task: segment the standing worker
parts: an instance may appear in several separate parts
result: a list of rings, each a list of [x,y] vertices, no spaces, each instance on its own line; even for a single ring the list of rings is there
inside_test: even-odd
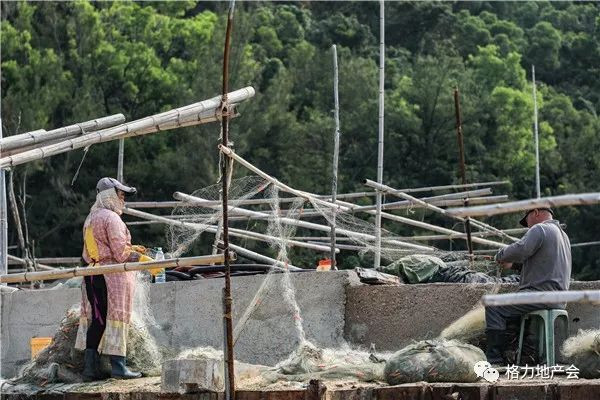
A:
[[[141,377],[141,373],[130,371],[126,365],[126,343],[132,311],[137,271],[128,271],[103,275],[85,276],[82,285],[82,297],[80,322],[75,347],[81,350],[85,350],[83,375],[85,380],[103,379],[99,366],[99,351],[110,356],[111,366],[111,374],[113,378],[128,379]],[[83,229],[84,242],[83,257],[92,269],[95,265],[115,264],[127,262],[147,261],[152,259],[144,255],[145,248],[141,246],[131,246],[131,234],[120,216],[124,207],[125,194],[134,194],[137,189],[125,185],[113,178],[106,177],[99,180],[96,187],[97,191],[96,200],[85,221]]]
[[[550,208],[540,208],[527,211],[525,215],[520,221],[521,225],[530,228],[522,239],[498,251],[494,259],[505,268],[511,268],[513,263],[522,263],[519,291],[559,291],[568,290],[571,272],[571,252],[569,239],[557,220],[553,219],[554,215]],[[508,319],[518,318],[532,311],[541,309],[566,308],[566,303],[554,304],[530,304],[499,306],[490,306],[485,308],[487,347],[486,355],[489,363],[493,364],[503,364],[506,345],[506,323]]]

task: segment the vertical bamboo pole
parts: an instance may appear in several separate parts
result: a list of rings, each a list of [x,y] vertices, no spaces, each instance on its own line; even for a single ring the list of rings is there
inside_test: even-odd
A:
[[[338,66],[336,45],[332,45],[334,73],[334,117],[335,121],[334,144],[333,166],[332,183],[332,202],[335,204],[337,197],[338,171],[339,153],[340,130],[339,111],[338,82]],[[332,269],[337,270],[336,255],[336,235],[335,231],[336,227],[336,209],[332,209],[331,238],[331,265]]]
[[[8,238],[7,207],[5,177],[5,170],[0,168],[0,274],[7,274],[8,268],[8,257],[7,253],[8,249]],[[0,141],[2,138],[2,121],[0,117]],[[0,156],[2,150],[0,148]]]
[[[225,370],[225,400],[235,400],[235,386],[233,342],[232,304],[231,283],[231,269],[229,255],[228,209],[228,158],[219,154],[221,162],[222,196],[222,218],[224,263],[226,272],[225,277],[225,285],[223,293],[224,311],[224,359],[226,367]],[[233,16],[235,0],[231,0],[228,13],[223,60],[222,95],[221,107],[222,113],[222,146],[229,146],[228,134],[229,134],[229,107],[227,98],[228,88],[228,73],[230,49],[231,33],[233,26]]]
[[[122,139],[119,139],[118,160],[117,173],[117,179],[118,181],[123,183],[124,181],[123,171],[124,157],[124,138],[120,138]]]
[[[536,195],[537,199],[541,197],[540,179],[540,170],[539,147],[538,124],[538,115],[537,100],[536,89],[535,72],[535,68],[532,64],[532,79],[534,107],[534,126],[535,148],[536,166],[535,175]]]
[[[384,14],[385,8],[384,1],[380,0],[380,32],[379,87],[379,113],[378,136],[378,154],[377,177],[377,182],[382,184],[383,178],[384,127],[384,102],[385,54],[385,27]],[[379,268],[381,261],[381,219],[382,193],[378,190],[376,198],[376,204],[377,208],[376,215],[376,245],[377,249],[375,253],[375,268]]]
[[[454,91],[454,96],[456,119],[456,123],[457,137],[459,149],[459,158],[461,179],[463,185],[467,183],[466,178],[464,146],[461,117],[460,109],[459,94],[458,87],[456,87]],[[466,237],[469,254],[473,255],[473,249],[471,237],[471,232],[470,221],[468,217],[467,217],[464,224],[465,226]],[[468,206],[468,200],[465,199],[465,207]]]

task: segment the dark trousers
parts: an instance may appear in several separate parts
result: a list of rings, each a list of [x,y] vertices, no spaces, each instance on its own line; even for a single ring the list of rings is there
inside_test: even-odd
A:
[[[94,276],[84,276],[87,297],[91,307],[91,311],[92,319],[91,323],[88,327],[86,339],[86,349],[90,349],[97,350],[106,326],[107,306],[107,292],[106,283],[103,275],[98,275]]]
[[[552,308],[552,307],[545,304],[525,304],[521,305],[493,306],[485,307],[486,329],[491,330],[506,330],[507,320],[518,319],[522,316],[528,313],[536,310]]]

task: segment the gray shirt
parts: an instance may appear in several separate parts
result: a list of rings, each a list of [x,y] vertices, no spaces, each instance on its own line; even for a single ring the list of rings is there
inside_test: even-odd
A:
[[[529,229],[522,239],[500,250],[496,255],[496,261],[523,263],[519,289],[523,291],[539,291],[568,290],[571,272],[571,251],[569,238],[561,228],[558,220],[548,220],[541,223],[536,224]]]

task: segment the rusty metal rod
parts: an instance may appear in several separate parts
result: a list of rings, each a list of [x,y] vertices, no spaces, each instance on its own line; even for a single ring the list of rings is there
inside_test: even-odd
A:
[[[454,97],[456,120],[456,125],[457,137],[459,149],[459,163],[462,184],[464,185],[467,183],[466,176],[465,162],[464,145],[462,127],[460,108],[459,93],[457,86],[454,91]],[[466,236],[467,245],[469,254],[473,254],[473,247],[471,237],[471,231],[470,220],[467,216],[464,223]],[[468,205],[468,200],[465,199],[464,203],[465,207]]]
[[[235,384],[233,342],[232,303],[233,301],[231,291],[231,269],[229,257],[228,200],[228,175],[229,159],[225,157],[219,152],[221,163],[222,195],[222,215],[223,243],[225,274],[225,285],[223,293],[224,311],[223,320],[224,318],[224,360],[226,364],[225,373],[225,400],[235,400]],[[229,7],[226,30],[223,61],[222,90],[222,99],[221,104],[222,116],[222,123],[221,142],[222,146],[229,146],[229,141],[228,136],[229,132],[228,103],[227,97],[229,72],[229,63],[231,34],[233,26],[233,16],[235,0],[231,0]]]

